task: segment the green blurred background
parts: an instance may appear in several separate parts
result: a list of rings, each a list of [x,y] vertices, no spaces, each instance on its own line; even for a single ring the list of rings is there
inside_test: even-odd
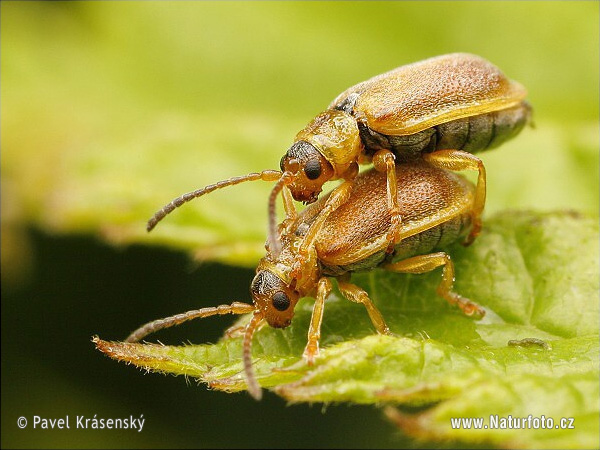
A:
[[[528,88],[536,125],[501,149],[483,155],[489,179],[488,214],[510,207],[547,210],[570,208],[598,215],[598,130],[599,40],[598,2],[1,2],[1,7],[2,447],[372,447],[428,446],[399,435],[375,407],[287,405],[272,394],[259,404],[244,394],[232,395],[208,391],[191,380],[150,375],[111,361],[94,350],[89,338],[96,333],[107,339],[121,339],[142,322],[201,306],[248,299],[248,285],[264,242],[267,184],[255,183],[214,194],[177,212],[150,235],[145,235],[144,220],[174,196],[221,179],[277,166],[296,133],[342,90],[364,79],[403,64],[454,51],[472,52],[488,59]],[[51,417],[145,417],[143,432],[123,430],[20,430],[17,417]],[[232,319],[215,319],[166,331],[157,338],[164,342],[214,342]]]

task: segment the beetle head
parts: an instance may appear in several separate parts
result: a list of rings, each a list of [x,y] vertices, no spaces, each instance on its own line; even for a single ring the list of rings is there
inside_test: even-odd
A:
[[[316,116],[307,126],[296,135],[295,142],[281,160],[281,167],[282,171],[293,174],[294,178],[291,183],[287,184],[295,200],[310,203],[315,201],[322,189],[322,186],[326,181],[346,177],[349,169],[355,165],[363,149],[356,119],[351,115],[343,111],[333,109],[329,109]]]
[[[292,181],[288,186],[295,200],[307,203],[311,203],[315,201],[322,190],[323,184],[334,176],[334,170],[332,166],[323,155],[311,143],[301,140],[294,143],[282,158],[280,164],[282,172],[287,172],[293,175]]]
[[[294,287],[295,281],[291,283],[286,282],[272,271],[267,269],[263,269],[259,267],[251,284],[250,292],[253,299],[255,311],[252,318],[245,329],[243,343],[243,356],[244,368],[249,392],[258,401],[262,395],[260,386],[255,376],[252,364],[251,351],[253,334],[264,320],[273,328],[284,328],[290,325],[296,304],[300,296]]]
[[[289,326],[294,315],[294,308],[299,298],[299,294],[294,288],[272,272],[268,270],[259,270],[251,283],[250,291],[256,309],[272,328],[284,328]]]

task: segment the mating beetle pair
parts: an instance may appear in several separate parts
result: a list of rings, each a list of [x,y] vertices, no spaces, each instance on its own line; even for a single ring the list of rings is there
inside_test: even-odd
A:
[[[296,136],[295,142],[281,160],[281,171],[268,170],[226,180],[178,197],[154,215],[147,225],[149,231],[166,215],[185,202],[223,187],[253,180],[275,181],[269,200],[269,235],[266,255],[259,264],[250,289],[254,304],[236,303],[192,311],[152,322],[133,332],[127,340],[134,342],[157,330],[195,318],[221,314],[254,313],[244,332],[244,365],[250,393],[256,398],[260,397],[260,388],[253,375],[250,350],[253,333],[262,321],[279,328],[290,325],[296,303],[303,295],[316,298],[304,354],[310,364],[317,355],[324,301],[331,291],[330,277],[336,277],[341,294],[350,300],[364,304],[378,333],[389,333],[383,318],[364,290],[348,282],[351,272],[381,267],[398,272],[421,273],[444,266],[438,294],[471,316],[482,316],[483,309],[452,291],[454,278],[452,262],[447,254],[436,250],[464,236],[467,245],[479,234],[485,199],[485,167],[472,153],[496,146],[518,133],[529,119],[531,109],[525,100],[526,92],[521,85],[508,79],[492,64],[474,55],[451,54],[400,67],[352,87],[340,95]],[[274,203],[280,192],[283,196],[286,220],[277,228]],[[479,174],[476,186],[448,170],[477,170]],[[317,201],[324,182],[337,179],[344,180],[339,186]],[[298,215],[291,198],[311,204]],[[375,168],[359,175],[358,164],[372,162]]]

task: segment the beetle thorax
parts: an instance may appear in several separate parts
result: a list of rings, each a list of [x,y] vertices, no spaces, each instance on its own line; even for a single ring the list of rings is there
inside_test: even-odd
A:
[[[352,163],[356,161],[363,149],[359,134],[359,130],[355,118],[349,114],[343,111],[333,109],[329,109],[316,116],[304,129],[297,134],[295,141],[303,140],[308,142],[316,148],[334,168],[335,178],[340,178]]]

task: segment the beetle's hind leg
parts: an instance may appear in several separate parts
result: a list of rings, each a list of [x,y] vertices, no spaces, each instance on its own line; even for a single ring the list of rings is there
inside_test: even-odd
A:
[[[369,297],[366,291],[355,285],[349,282],[349,276],[347,274],[338,278],[338,286],[340,291],[345,298],[356,303],[361,303],[365,306],[373,324],[379,334],[383,334],[387,335],[391,334],[389,328],[380,312]]]
[[[438,267],[443,266],[442,280],[437,289],[437,293],[451,304],[456,305],[462,310],[465,315],[477,318],[482,318],[485,314],[485,310],[475,303],[466,298],[461,296],[453,291],[454,275],[454,266],[449,255],[444,252],[434,253],[412,257],[398,262],[384,265],[384,269],[396,272],[403,273],[422,274],[433,270]]]
[[[439,168],[455,171],[470,170],[478,170],[478,179],[475,191],[475,196],[471,214],[472,220],[472,228],[463,245],[470,245],[480,233],[482,225],[481,217],[485,206],[486,194],[486,173],[484,164],[480,159],[468,152],[457,150],[439,150],[432,153],[424,154],[423,158],[432,165]]]
[[[402,221],[400,211],[396,174],[395,155],[389,150],[383,149],[376,152],[373,157],[374,168],[378,171],[387,173],[387,193],[388,207],[391,217],[390,228],[386,236],[388,242],[387,253],[393,252],[395,245],[401,241],[400,232]]]

